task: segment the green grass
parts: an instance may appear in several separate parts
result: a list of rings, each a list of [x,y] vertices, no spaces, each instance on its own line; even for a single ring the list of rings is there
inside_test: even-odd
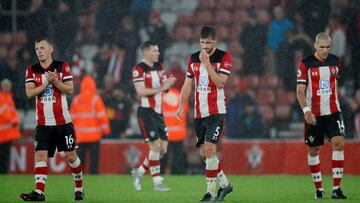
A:
[[[197,202],[205,192],[206,184],[203,176],[164,176],[165,180],[165,184],[172,188],[172,191],[161,193],[153,192],[151,178],[147,175],[143,181],[143,189],[139,192],[134,191],[131,176],[104,175],[93,176],[85,176],[84,182],[84,186],[86,194],[86,202],[129,202],[133,203],[144,202],[158,203],[161,202],[171,203],[179,202]],[[310,176],[228,176],[234,187],[233,193],[226,197],[225,202],[272,202],[276,203],[291,202],[339,202],[331,199],[330,193],[332,182],[331,177],[325,177],[323,182],[325,189],[326,200],[313,200],[314,192]],[[22,192],[27,192],[34,188],[34,181],[33,176],[27,175],[2,175],[0,178],[0,202],[20,202],[19,194]],[[46,187],[46,198],[47,202],[73,202],[73,183],[71,175],[66,176],[60,175],[50,175]],[[360,202],[360,176],[345,176],[342,183],[343,192],[350,198],[345,202]]]

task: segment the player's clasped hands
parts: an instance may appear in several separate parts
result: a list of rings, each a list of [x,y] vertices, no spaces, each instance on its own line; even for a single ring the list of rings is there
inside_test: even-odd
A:
[[[310,111],[309,111],[304,114],[305,120],[308,124],[315,125],[316,125],[316,118],[314,114]]]
[[[56,80],[57,79],[57,75],[56,71],[50,72],[52,71],[47,71],[46,73],[45,71],[45,76],[47,80],[49,83],[53,83],[55,79]]]

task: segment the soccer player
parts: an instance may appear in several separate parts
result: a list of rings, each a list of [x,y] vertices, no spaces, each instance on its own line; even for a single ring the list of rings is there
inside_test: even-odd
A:
[[[332,146],[332,168],[333,178],[332,199],[347,199],[340,187],[340,183],[343,175],[344,157],[344,144],[345,128],[337,93],[337,82],[341,68],[339,58],[329,53],[331,49],[331,39],[329,35],[325,33],[319,33],[316,37],[314,45],[315,49],[315,54],[309,56],[300,63],[297,73],[297,99],[304,113],[305,125],[305,144],[308,145],[308,163],[315,186],[316,190],[315,195],[316,200],[324,198],[324,190],[322,184],[319,155],[321,146],[324,144],[324,136],[326,135]]]
[[[217,144],[223,127],[223,123],[226,110],[224,87],[231,71],[231,58],[230,54],[215,47],[216,43],[216,32],[214,28],[209,26],[204,26],[201,31],[200,40],[201,50],[195,53],[191,54],[188,60],[188,64],[186,78],[181,91],[180,100],[180,104],[177,113],[178,120],[180,120],[180,116],[184,111],[184,106],[188,99],[191,91],[193,80],[195,83],[195,98],[194,123],[197,139],[196,147],[200,147],[200,155],[205,158],[206,166],[205,174],[207,185],[207,192],[200,201],[223,201],[224,197],[231,192],[233,188],[226,177],[219,164],[219,160],[216,155],[217,151]],[[220,186],[216,195],[216,185],[218,181]]]
[[[26,95],[30,98],[35,97],[36,103],[36,126],[34,135],[35,139],[35,170],[34,168],[36,189],[29,193],[23,193],[19,196],[25,201],[45,201],[45,186],[48,175],[48,164],[47,166],[48,157],[53,157],[55,150],[64,151],[66,159],[71,167],[72,174],[75,182],[75,195],[74,200],[84,200],[84,193],[82,183],[83,175],[82,165],[75,149],[77,145],[76,140],[76,136],[67,105],[66,95],[71,95],[73,91],[73,86],[71,70],[68,64],[64,61],[56,61],[52,59],[53,47],[51,42],[46,38],[40,38],[35,41],[35,50],[39,63],[34,64],[27,67],[25,84],[26,88]]]
[[[166,153],[168,144],[168,137],[167,128],[164,122],[162,112],[162,93],[168,91],[171,86],[175,83],[176,79],[172,76],[166,79],[164,69],[162,64],[158,62],[159,56],[160,55],[158,45],[154,42],[148,41],[141,44],[141,49],[143,56],[143,61],[133,67],[133,71],[132,72],[134,85],[138,96],[139,96],[139,106],[137,115],[140,128],[145,141],[149,146],[149,153],[140,166],[132,170],[132,174],[135,178],[133,185],[137,191],[141,190],[141,179],[148,168],[153,179],[154,185],[154,191],[158,191],[161,192],[170,190],[171,189],[164,185],[160,176],[160,156]]]

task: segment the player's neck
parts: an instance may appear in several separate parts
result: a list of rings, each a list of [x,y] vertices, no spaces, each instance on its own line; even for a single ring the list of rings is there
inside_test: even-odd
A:
[[[49,59],[44,61],[40,61],[40,63],[41,67],[45,68],[45,69],[49,67],[53,61],[51,58]]]
[[[150,67],[153,67],[154,66],[154,62],[153,62],[149,60],[143,59],[143,62]]]
[[[215,46],[210,53],[207,54],[210,56],[215,52],[216,48]]]

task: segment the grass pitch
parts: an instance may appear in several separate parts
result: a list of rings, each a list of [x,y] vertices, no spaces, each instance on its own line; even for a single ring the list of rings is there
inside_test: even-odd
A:
[[[272,202],[276,203],[293,202],[318,202],[322,203],[329,202],[360,202],[360,176],[345,176],[342,182],[342,188],[344,192],[348,197],[347,201],[335,200],[331,200],[332,177],[324,177],[323,184],[325,190],[326,200],[314,200],[314,193],[313,184],[310,176],[227,176],[234,187],[234,191],[226,197],[225,202]],[[130,176],[106,175],[86,175],[84,178],[84,185],[86,196],[85,202],[121,202],[142,203],[140,202],[158,203],[162,202],[169,203],[199,202],[206,189],[206,184],[203,176],[164,176],[166,185],[172,188],[172,191],[163,193],[153,192],[152,182],[151,177],[147,176],[143,179],[143,186],[142,191],[138,192],[133,189],[132,184],[133,178]],[[21,202],[19,194],[23,192],[30,192],[34,187],[34,180],[32,175],[2,175],[0,178],[0,202]],[[73,202],[73,181],[71,175],[56,175],[50,174],[46,186],[46,202]]]

